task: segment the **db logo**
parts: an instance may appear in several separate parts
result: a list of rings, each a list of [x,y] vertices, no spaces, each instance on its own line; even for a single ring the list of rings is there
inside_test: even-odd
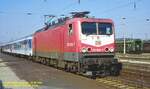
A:
[[[101,42],[100,41],[96,41],[95,44],[95,45],[99,45],[97,46],[101,45]]]

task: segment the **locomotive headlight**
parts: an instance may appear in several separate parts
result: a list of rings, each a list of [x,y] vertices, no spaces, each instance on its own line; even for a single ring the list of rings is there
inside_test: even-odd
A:
[[[82,50],[80,50],[84,53],[87,52],[87,48],[82,48]]]
[[[111,47],[110,52],[113,52],[115,50],[112,48]]]

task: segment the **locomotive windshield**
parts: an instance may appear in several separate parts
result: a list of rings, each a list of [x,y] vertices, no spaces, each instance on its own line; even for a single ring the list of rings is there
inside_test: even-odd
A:
[[[84,22],[81,24],[82,28],[82,33],[88,35],[111,35],[112,33],[112,24],[110,23],[103,23],[89,22]]]

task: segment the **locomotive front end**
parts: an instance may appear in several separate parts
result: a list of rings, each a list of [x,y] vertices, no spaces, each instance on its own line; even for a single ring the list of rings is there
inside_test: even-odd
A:
[[[114,27],[113,22],[109,19],[99,19],[97,20],[81,21],[80,24],[81,28],[80,33],[80,41],[81,45],[80,50],[80,60],[79,60],[82,65],[81,66],[81,71],[85,73],[86,75],[93,76],[98,76],[115,75],[119,75],[119,73],[121,69],[121,63],[118,63],[117,59],[115,57],[115,42]]]

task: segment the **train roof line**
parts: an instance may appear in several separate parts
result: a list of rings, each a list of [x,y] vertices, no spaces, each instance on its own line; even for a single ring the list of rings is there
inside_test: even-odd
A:
[[[40,32],[45,31],[48,29],[54,28],[58,26],[63,25],[67,20],[76,19],[76,18],[81,19],[85,18],[88,19],[94,19],[92,20],[96,19],[93,17],[81,17],[83,18],[79,17],[75,17],[71,18],[70,17],[67,17],[63,18],[58,19],[58,21],[57,22],[53,21],[50,23],[48,24],[47,22],[46,26],[34,32],[36,33]],[[109,20],[106,18],[96,18],[98,20]],[[62,19],[62,20],[61,21],[61,19]],[[110,18],[110,20],[111,20],[111,19]]]
[[[54,22],[50,23],[51,24],[46,24],[46,26],[36,31],[35,32],[35,33],[47,30],[47,29],[56,27],[57,26],[61,25],[65,23],[67,19],[66,20],[60,21],[56,22],[58,23]],[[64,17],[64,19],[65,19],[65,18]]]
[[[28,39],[32,39],[33,34],[32,34],[25,36],[18,39],[13,40],[8,42],[6,42],[1,45],[0,46],[11,44],[17,42],[22,41]]]

